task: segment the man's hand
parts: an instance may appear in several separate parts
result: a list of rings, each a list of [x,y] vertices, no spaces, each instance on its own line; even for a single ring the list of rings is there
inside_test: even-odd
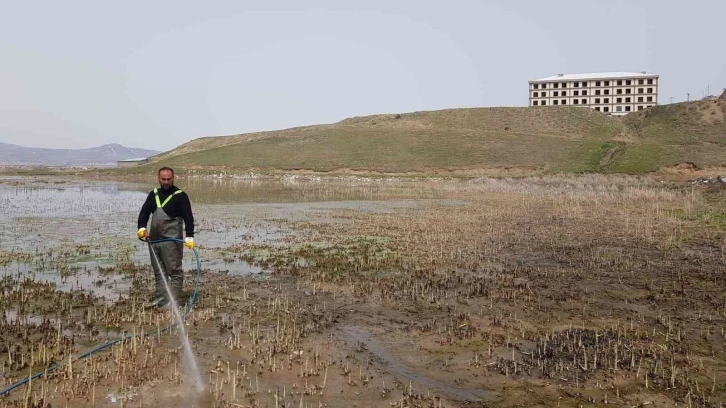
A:
[[[140,228],[137,233],[137,237],[140,239],[147,239],[148,237],[148,233],[146,228]]]
[[[190,250],[194,248],[194,239],[191,237],[186,237],[184,243],[185,246]]]

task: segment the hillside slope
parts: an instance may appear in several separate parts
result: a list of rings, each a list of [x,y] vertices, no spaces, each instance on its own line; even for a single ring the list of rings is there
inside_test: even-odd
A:
[[[275,172],[296,170],[323,172],[349,171],[399,173],[475,173],[482,170],[509,169],[561,172],[612,172],[643,173],[687,161],[703,166],[726,166],[726,100],[707,100],[656,107],[617,118],[579,107],[470,108],[369,116],[350,118],[336,123],[257,133],[197,139],[156,157],[150,165],[127,171],[148,171],[149,167],[168,165],[183,169]]]
[[[684,162],[692,162],[699,166],[726,166],[726,98],[717,99],[697,101],[658,106],[625,116],[622,121],[630,130],[635,140],[614,160],[613,171],[651,170]]]
[[[155,158],[150,166],[169,165],[179,168],[223,168],[239,170],[282,171],[297,170],[326,171],[347,170],[397,173],[426,172],[498,168],[551,169],[566,171],[596,171],[612,140],[626,139],[629,131],[620,121],[587,109],[538,107],[534,108],[473,108],[359,117],[347,119],[334,124],[303,127],[269,132],[194,140]]]

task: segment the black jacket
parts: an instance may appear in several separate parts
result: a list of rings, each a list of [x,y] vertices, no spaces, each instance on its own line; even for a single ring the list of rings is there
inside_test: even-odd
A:
[[[184,191],[173,197],[163,208],[167,215],[171,217],[176,217],[181,216],[184,221],[186,237],[194,237],[194,220],[190,201],[188,196]],[[141,209],[138,218],[138,228],[145,228],[151,215],[157,208],[155,196],[153,190],[149,194]],[[161,203],[170,195],[180,188],[173,186],[167,190],[158,187],[159,199]]]

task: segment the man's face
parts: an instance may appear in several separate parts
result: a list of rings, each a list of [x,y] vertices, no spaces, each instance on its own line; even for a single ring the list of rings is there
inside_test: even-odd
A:
[[[159,181],[160,185],[163,189],[167,189],[173,186],[173,173],[168,170],[164,170],[159,173]]]

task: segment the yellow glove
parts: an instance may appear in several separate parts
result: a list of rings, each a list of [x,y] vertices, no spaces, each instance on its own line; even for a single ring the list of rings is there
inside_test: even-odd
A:
[[[140,228],[137,233],[137,237],[140,239],[146,239],[148,236],[147,229],[145,228]]]
[[[190,250],[194,248],[194,241],[192,237],[187,237],[186,239],[185,237],[184,245]]]

